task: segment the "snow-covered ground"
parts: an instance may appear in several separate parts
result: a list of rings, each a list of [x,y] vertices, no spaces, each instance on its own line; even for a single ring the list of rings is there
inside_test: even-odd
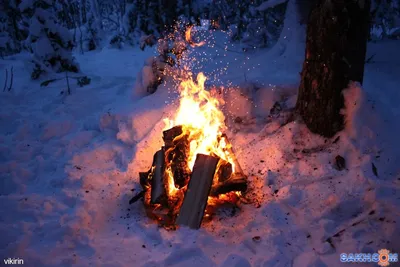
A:
[[[127,205],[129,200],[139,189],[137,172],[149,169],[154,152],[162,145],[161,132],[164,127],[163,119],[173,113],[177,106],[176,95],[162,85],[155,94],[142,98],[132,98],[136,75],[153,50],[126,49],[121,51],[112,49],[76,55],[83,71],[93,82],[82,89],[71,82],[72,94],[66,95],[66,81],[59,81],[46,87],[30,81],[24,60],[27,55],[19,55],[0,61],[0,74],[7,67],[14,66],[14,86],[11,92],[0,92],[0,259],[21,258],[27,266],[263,266],[341,266],[339,253],[375,252],[382,247],[400,253],[400,142],[398,138],[400,131],[400,90],[400,62],[400,41],[387,41],[369,45],[368,57],[376,53],[372,63],[367,64],[363,89],[354,85],[346,93],[347,128],[330,141],[313,135],[298,120],[281,127],[274,121],[267,123],[264,119],[275,101],[285,99],[289,108],[294,105],[304,51],[300,46],[288,56],[265,50],[243,53],[233,45],[225,52],[223,41],[207,51],[208,63],[204,63],[206,73],[229,62],[227,72],[217,78],[241,87],[226,91],[224,111],[229,121],[230,135],[240,163],[249,177],[251,186],[249,198],[258,199],[258,204],[242,204],[240,211],[223,211],[197,231],[183,228],[170,232],[160,228],[146,216],[142,204]],[[338,171],[333,166],[337,154],[346,158],[346,170]],[[241,117],[241,123],[231,123],[235,117]]]

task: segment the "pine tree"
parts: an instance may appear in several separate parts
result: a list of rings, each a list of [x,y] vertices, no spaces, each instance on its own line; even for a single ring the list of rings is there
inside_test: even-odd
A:
[[[372,34],[371,38],[374,39],[397,38],[400,37],[400,0],[373,0],[372,3],[371,18],[372,30]]]
[[[22,48],[21,41],[26,38],[26,32],[20,27],[19,22],[21,19],[21,13],[18,8],[18,0],[0,0],[1,7],[0,8],[0,49],[2,55],[6,55],[20,52]]]
[[[312,132],[328,137],[332,137],[343,128],[344,121],[341,111],[344,105],[342,90],[348,87],[350,81],[357,81],[363,83],[364,65],[369,27],[369,20],[370,0],[345,1],[341,0],[319,0],[317,5],[311,13],[307,28],[306,54],[302,72],[298,98],[296,108],[307,126]]]
[[[26,46],[29,48],[33,55],[32,61],[34,65],[31,77],[33,79],[38,79],[42,74],[52,72],[58,73],[67,71],[72,72],[79,72],[79,67],[72,56],[73,42],[72,37],[68,30],[59,24],[51,9],[55,4],[54,0],[23,0],[19,7],[29,22],[29,35],[26,41]]]

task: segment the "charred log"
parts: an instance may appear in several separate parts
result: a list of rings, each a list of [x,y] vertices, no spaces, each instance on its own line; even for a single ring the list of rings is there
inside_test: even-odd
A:
[[[194,229],[200,228],[207,203],[208,198],[219,159],[219,158],[214,157],[202,154],[198,154],[194,165],[193,170],[186,194],[181,207],[177,220],[177,224],[187,226]]]
[[[152,168],[147,172],[141,172],[139,173],[139,177],[140,185],[142,186],[143,190],[147,190],[150,186],[150,183],[149,176],[151,172]]]
[[[171,164],[171,169],[174,179],[175,187],[180,188],[186,186],[190,177],[190,170],[187,163],[187,159],[189,154],[189,146],[188,135],[183,133],[182,126],[177,126],[163,132],[163,138],[165,145],[167,149],[166,153],[166,157],[167,161]]]
[[[143,198],[145,194],[145,191],[144,190],[140,192],[129,201],[129,204],[132,204],[138,201],[138,200]]]
[[[162,201],[162,199],[165,195],[164,183],[165,165],[165,153],[164,148],[163,146],[160,150],[155,153],[153,163],[154,161],[153,169],[154,167],[154,172],[152,173],[151,182],[151,203],[154,204],[160,204]]]
[[[183,133],[182,126],[176,126],[172,128],[164,131],[163,132],[163,140],[165,144],[166,150],[167,150],[175,145],[174,144],[173,142],[175,138],[179,136]]]
[[[216,173],[216,178],[217,176],[218,180],[217,182],[219,183],[223,182],[227,180],[231,177],[233,169],[232,166],[232,164],[226,161],[221,159],[219,162]]]

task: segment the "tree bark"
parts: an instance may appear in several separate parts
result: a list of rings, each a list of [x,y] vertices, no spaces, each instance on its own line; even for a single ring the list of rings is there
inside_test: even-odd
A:
[[[343,129],[344,119],[340,112],[344,105],[342,90],[347,87],[350,81],[357,81],[363,83],[364,65],[369,28],[369,20],[370,0],[320,0],[311,13],[307,29],[306,53],[301,76],[301,80],[296,108],[307,126],[312,132],[327,137],[332,137],[339,131]]]

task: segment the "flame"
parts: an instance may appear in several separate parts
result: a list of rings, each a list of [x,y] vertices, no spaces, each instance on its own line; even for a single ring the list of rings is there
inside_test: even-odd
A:
[[[191,35],[191,31],[193,27],[194,26],[189,26],[186,31],[185,34],[185,40],[193,47],[199,47],[205,44],[205,42],[203,41],[199,43],[196,43],[192,40]]]
[[[185,150],[185,155],[187,162],[187,167],[192,172],[194,166],[197,154],[203,154],[216,156],[226,162],[230,163],[232,167],[232,173],[235,173],[235,161],[231,146],[223,133],[226,131],[225,121],[225,117],[221,110],[223,100],[217,92],[206,90],[205,85],[207,78],[203,73],[199,73],[195,79],[193,74],[190,70],[190,62],[188,67],[185,63],[181,73],[174,77],[175,81],[179,81],[179,107],[172,117],[164,118],[165,130],[172,128],[178,125],[182,127],[182,133],[177,139],[184,137],[185,146],[187,141],[189,145],[188,151]],[[171,213],[176,215],[179,211],[181,203],[179,205],[176,201],[183,201],[185,193],[187,189],[187,184],[179,188],[175,186],[174,172],[170,161],[165,168],[166,191],[169,201],[171,200],[173,209]],[[207,202],[210,212],[206,212],[206,216],[221,203],[228,201],[236,202],[241,192],[232,192],[225,194],[221,194],[216,197],[209,197]],[[193,26],[189,26],[185,33],[185,41],[193,47],[202,46],[206,42],[194,43],[191,37],[191,31]],[[214,175],[213,185],[218,182],[218,175]],[[175,148],[170,148],[166,151],[171,151]]]
[[[230,162],[234,171],[234,163],[230,155],[227,151],[227,142],[222,138],[222,133],[226,128],[224,122],[225,118],[220,108],[222,101],[215,97],[213,97],[209,91],[205,90],[205,85],[206,77],[202,72],[197,75],[197,82],[193,81],[191,72],[189,78],[182,81],[179,87],[180,93],[180,106],[174,119],[165,120],[168,129],[177,125],[182,125],[183,131],[189,134],[190,148],[190,153],[188,156],[188,166],[192,171],[196,159],[196,155],[200,153],[210,155],[215,155],[226,161]]]

